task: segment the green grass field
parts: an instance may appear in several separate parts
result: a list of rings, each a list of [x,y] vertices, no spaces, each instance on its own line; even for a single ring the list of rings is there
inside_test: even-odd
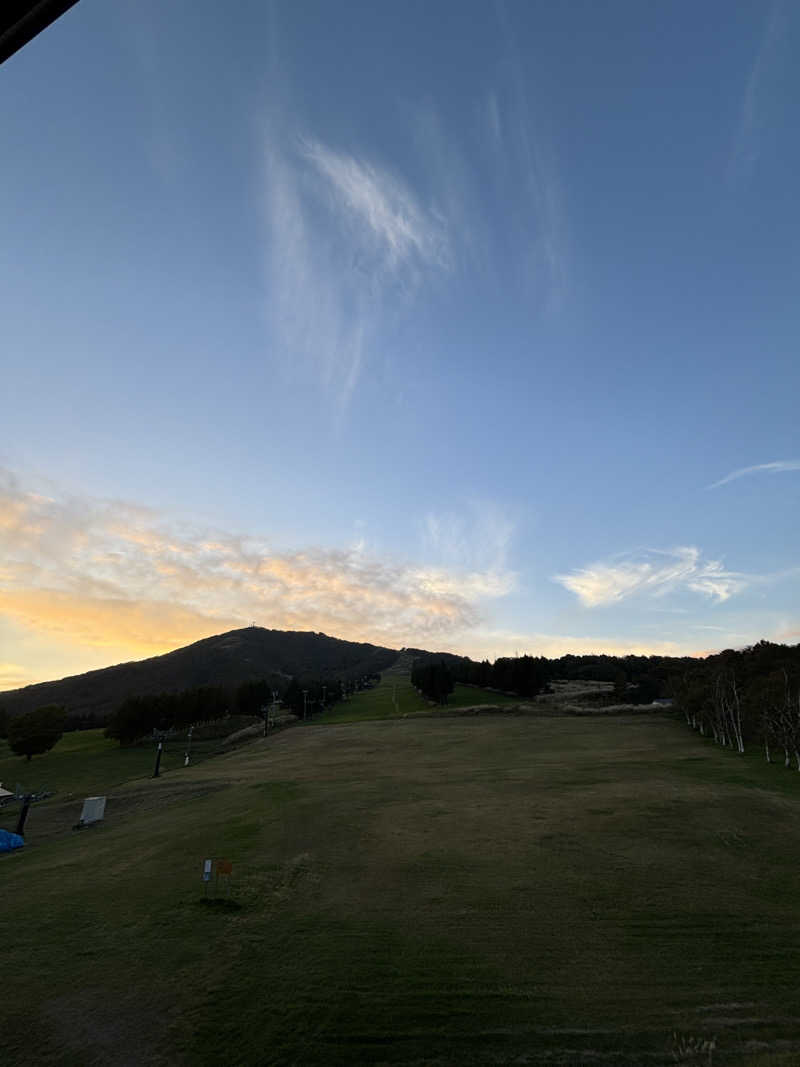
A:
[[[155,763],[155,744],[150,741],[122,749],[117,742],[104,737],[102,729],[66,733],[51,751],[28,762],[12,753],[5,741],[0,740],[0,780],[4,788],[14,790],[19,783],[25,791],[55,791],[62,799],[65,795],[92,792],[102,794],[131,779],[151,777]],[[175,738],[165,742],[159,771],[166,773],[183,767],[186,744],[185,738]],[[219,752],[223,746],[220,739],[206,740],[193,739],[191,746],[191,761],[197,762]]]
[[[680,1056],[690,1041],[716,1038],[713,1064],[796,1065],[800,1060],[800,924],[797,861],[800,850],[800,775],[716,749],[667,716],[596,718],[421,718],[297,726],[218,758],[111,789],[105,825],[72,834],[80,803],[59,797],[31,810],[27,848],[0,858],[3,916],[0,1063],[15,1064],[619,1064],[709,1063],[708,1056]],[[224,857],[233,861],[230,906],[205,903],[199,873],[204,857]],[[102,748],[72,755],[84,768],[73,778],[86,793],[93,766],[107,783],[119,778]]]
[[[374,689],[357,692],[349,700],[341,702],[317,720],[330,724],[402,717],[430,710],[431,704],[412,687],[407,671],[401,668],[384,671],[380,682]],[[453,708],[489,704],[498,705],[519,703],[519,699],[471,686],[458,684],[448,699],[448,706]]]

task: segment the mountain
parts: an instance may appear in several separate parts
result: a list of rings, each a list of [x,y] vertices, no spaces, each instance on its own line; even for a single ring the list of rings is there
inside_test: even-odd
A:
[[[52,702],[65,706],[69,714],[91,714],[104,718],[110,716],[127,696],[188,689],[208,684],[232,688],[248,680],[299,677],[350,679],[385,669],[397,659],[399,651],[369,644],[344,641],[320,633],[271,630],[253,626],[207,638],[166,654],[0,693],[0,707],[13,716]]]

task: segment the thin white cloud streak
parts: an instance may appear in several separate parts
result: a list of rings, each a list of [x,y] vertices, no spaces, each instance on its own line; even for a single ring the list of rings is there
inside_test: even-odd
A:
[[[177,184],[186,161],[181,148],[185,138],[185,122],[181,122],[173,84],[174,70],[174,57],[164,35],[164,24],[155,10],[143,4],[120,4],[110,9],[113,17],[118,20],[118,42],[127,49],[133,69],[132,87],[137,95],[142,114],[145,152],[152,169],[159,180],[169,187]]]
[[[467,630],[480,622],[482,600],[504,596],[513,586],[513,576],[498,568],[448,568],[383,558],[366,553],[359,545],[346,549],[315,546],[279,550],[259,537],[239,536],[189,527],[128,503],[44,495],[24,490],[11,476],[0,479],[0,617],[39,633],[55,633],[77,645],[114,648],[145,655],[255,620],[268,627],[325,631],[335,635],[400,647]]]
[[[646,594],[661,596],[679,589],[692,591],[721,602],[742,591],[751,583],[747,576],[726,570],[720,561],[704,560],[696,547],[686,546],[666,551],[652,550],[637,557],[623,558],[610,562],[597,562],[588,567],[565,574],[554,576],[554,580],[576,595],[585,606],[592,607],[619,602],[635,595]]]
[[[568,239],[562,189],[552,143],[544,132],[544,123],[533,115],[526,76],[507,19],[501,14],[499,21],[505,56],[504,68],[496,73],[493,87],[474,102],[475,125],[470,130],[458,129],[429,101],[414,109],[415,142],[421,167],[427,175],[436,216],[447,219],[452,267],[479,276],[484,293],[517,291],[537,311],[560,309],[566,296],[568,272]],[[487,199],[504,209],[500,212],[487,210]]]
[[[281,364],[295,373],[304,371],[307,376],[329,387],[346,400],[358,376],[363,356],[363,338],[370,311],[368,295],[358,289],[347,291],[344,278],[334,272],[333,251],[312,229],[298,189],[298,178],[280,151],[272,146],[267,156],[266,211],[268,223],[268,306],[275,346],[280,348]]]
[[[431,192],[431,210],[434,216],[445,220],[451,238],[448,253],[451,271],[487,270],[490,241],[490,227],[480,197],[480,184],[476,179],[477,163],[477,148],[457,139],[453,129],[431,101],[414,108],[412,115],[412,132],[417,156]]]
[[[746,185],[752,177],[761,149],[761,135],[767,120],[767,106],[765,84],[782,61],[781,48],[785,34],[787,22],[784,3],[780,0],[775,0],[770,9],[757,53],[746,81],[739,121],[731,157],[728,167],[728,181],[734,185]]]
[[[709,489],[715,489],[747,475],[759,473],[780,473],[800,470],[800,460],[785,460],[749,466],[735,470],[718,481],[713,483],[705,488]]]
[[[523,67],[505,0],[496,0],[496,8],[510,72],[513,109],[500,110],[496,93],[489,94],[486,110],[490,138],[498,154],[507,153],[512,145],[523,169],[523,183],[531,205],[531,223],[535,239],[531,246],[529,270],[534,277],[545,274],[549,297],[553,307],[559,309],[565,297],[568,281],[568,247],[562,189],[552,145],[542,134],[540,121],[535,121],[529,98]]]

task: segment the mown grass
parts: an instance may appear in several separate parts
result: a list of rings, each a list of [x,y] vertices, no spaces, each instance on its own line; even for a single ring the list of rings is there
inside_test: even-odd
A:
[[[322,715],[317,721],[333,724],[403,717],[430,709],[432,705],[412,686],[407,672],[390,670],[383,673],[380,682],[372,689],[360,691]],[[448,699],[448,706],[452,708],[482,705],[497,705],[518,703],[520,699],[471,686],[457,684]]]
[[[28,761],[12,753],[6,741],[0,740],[0,780],[5,788],[14,790],[19,783],[25,791],[49,790],[63,796],[67,794],[86,795],[88,791],[103,793],[128,780],[152,776],[155,764],[155,742],[145,742],[129,747],[120,747],[119,742],[104,738],[102,729],[65,733],[53,749]],[[168,773],[183,767],[187,744],[185,738],[175,738],[165,741],[160,766],[160,773]],[[218,739],[194,740],[191,746],[191,761],[197,762],[220,750],[222,742]]]
[[[675,1039],[717,1039],[714,1063],[800,1063],[800,925],[795,867],[800,844],[800,776],[707,746],[673,719],[636,717],[598,720],[543,718],[406,719],[344,725],[309,724],[153,781],[145,777],[113,791],[105,826],[73,835],[46,806],[32,812],[28,846],[0,859],[5,921],[0,1018],[3,1064],[283,1064],[674,1063]],[[231,909],[204,905],[199,866],[206,856],[232,859]]]

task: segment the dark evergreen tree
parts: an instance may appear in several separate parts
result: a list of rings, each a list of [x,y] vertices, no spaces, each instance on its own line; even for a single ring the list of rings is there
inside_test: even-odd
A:
[[[66,715],[64,709],[57,705],[47,705],[12,719],[8,725],[8,745],[16,755],[24,756],[29,762],[33,755],[43,754],[51,749],[62,737]]]
[[[236,691],[235,703],[237,711],[243,715],[260,715],[262,707],[272,703],[272,688],[265,679],[255,681],[248,681],[239,686]]]
[[[441,659],[432,659],[425,661],[415,661],[411,676],[412,682],[428,699],[443,705],[447,703],[447,698],[454,688],[454,682],[453,677],[446,663]]]
[[[293,677],[290,682],[283,696],[283,702],[290,710],[294,714],[302,718],[303,713],[304,699],[302,688],[297,679]]]

